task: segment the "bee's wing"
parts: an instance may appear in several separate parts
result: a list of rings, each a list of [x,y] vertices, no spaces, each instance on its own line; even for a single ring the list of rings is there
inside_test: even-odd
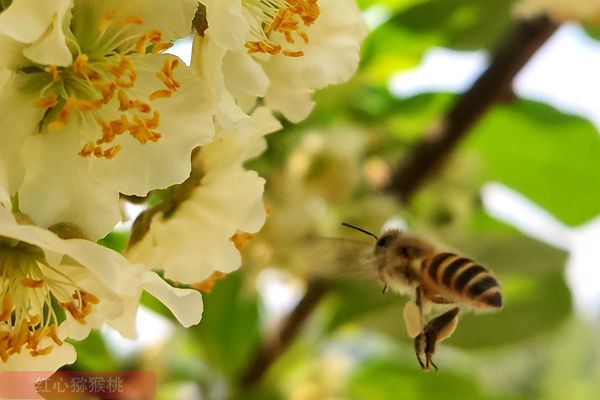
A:
[[[305,252],[306,257],[308,272],[328,278],[337,278],[341,277],[348,278],[352,277],[358,279],[373,275],[372,258],[373,243],[369,243],[348,239],[324,237],[319,237],[312,239],[306,243]]]

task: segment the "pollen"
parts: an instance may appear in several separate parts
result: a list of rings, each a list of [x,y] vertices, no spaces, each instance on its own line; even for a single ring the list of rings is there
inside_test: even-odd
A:
[[[21,280],[21,284],[25,287],[30,288],[41,288],[43,285],[44,281],[39,279],[38,280],[34,279],[26,278]]]
[[[59,335],[58,326],[64,318],[57,310],[61,308],[67,316],[82,324],[100,302],[97,296],[82,289],[66,274],[44,264],[44,259],[29,256],[29,249],[25,247],[23,252],[19,251],[20,243],[15,247],[11,247],[9,252],[0,247],[0,306],[0,363],[6,363],[15,354],[27,352],[32,356],[43,356],[49,354],[56,346],[60,346],[64,343]],[[47,267],[53,270],[52,275],[46,275]],[[56,297],[57,293],[67,297],[60,300]]]
[[[309,43],[309,37],[302,29],[313,24],[319,17],[320,11],[317,0],[245,0],[244,5],[249,13],[256,21],[251,31],[256,40],[248,40],[245,45],[249,54],[262,53],[273,55],[282,54],[289,57],[300,57],[304,55],[304,51],[282,47],[296,45],[298,36],[305,45]]]
[[[117,14],[117,12],[113,10],[111,10],[106,13],[100,20],[98,24],[98,32],[103,33],[114,18]]]
[[[214,271],[206,280],[191,285],[191,287],[203,293],[211,293],[217,281],[225,277],[226,275],[225,273],[218,271]]]
[[[70,124],[97,122],[98,136],[94,138],[82,138],[83,144],[78,153],[82,157],[92,157],[111,159],[120,153],[122,145],[118,143],[122,134],[127,133],[140,144],[153,143],[159,141],[163,134],[159,131],[160,117],[152,104],[154,100],[170,98],[182,87],[175,75],[180,62],[176,57],[168,57],[162,67],[153,72],[157,82],[144,82],[144,86],[155,85],[142,96],[138,85],[138,68],[143,62],[136,54],[150,57],[171,47],[171,43],[163,41],[163,33],[157,29],[132,32],[131,26],[145,24],[144,18],[133,15],[119,15],[118,10],[110,10],[98,18],[96,28],[91,33],[94,37],[94,48],[83,52],[79,47],[72,65],[66,67],[48,66],[44,68],[51,81],[42,90],[34,106],[46,111],[40,126],[41,130],[45,128],[48,132],[59,132]]]
[[[38,108],[45,109],[53,107],[57,105],[58,103],[58,99],[56,96],[50,95],[40,99],[39,101],[34,104]]]

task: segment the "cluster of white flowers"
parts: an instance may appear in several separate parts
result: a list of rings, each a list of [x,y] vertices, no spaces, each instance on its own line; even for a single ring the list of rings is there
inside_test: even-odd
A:
[[[520,0],[515,5],[513,11],[516,16],[523,18],[529,18],[543,14],[547,14],[558,22],[568,21],[566,20],[583,21],[595,23],[600,23],[600,0],[582,0],[578,1],[568,0]]]
[[[360,44],[367,30],[354,0],[5,0],[0,5],[0,370],[36,369],[52,370],[75,359],[75,351],[64,338],[83,339],[91,330],[107,323],[126,336],[135,336],[134,318],[144,289],[167,305],[184,327],[199,322],[202,312],[201,294],[196,290],[173,288],[160,277],[192,285],[241,266],[240,242],[261,228],[267,216],[262,198],[265,181],[243,163],[261,153],[267,145],[263,136],[280,128],[275,111],[294,123],[305,118],[313,108],[313,91],[348,79],[358,66]],[[128,196],[145,197],[157,189],[177,194],[166,200],[170,207],[154,209],[133,237],[125,257],[94,242],[108,234],[122,218],[122,204]],[[178,39],[194,36],[191,67],[165,51]]]

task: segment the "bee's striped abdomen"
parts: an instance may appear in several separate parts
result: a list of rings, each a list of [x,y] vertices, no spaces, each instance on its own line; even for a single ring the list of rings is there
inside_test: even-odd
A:
[[[422,279],[427,290],[452,302],[465,303],[477,308],[499,308],[502,304],[502,298],[498,282],[487,269],[470,259],[451,253],[440,253],[422,261]]]

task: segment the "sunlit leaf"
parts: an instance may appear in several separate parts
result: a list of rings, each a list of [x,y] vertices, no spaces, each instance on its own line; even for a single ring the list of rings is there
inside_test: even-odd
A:
[[[495,108],[488,114],[468,137],[462,148],[462,152],[475,152],[476,157],[480,157],[480,165],[473,165],[479,169],[481,183],[492,181],[499,181],[518,191],[566,223],[574,225],[583,223],[600,214],[600,137],[594,127],[584,119],[564,114],[548,106],[538,103],[526,101],[517,101],[508,105]]]

